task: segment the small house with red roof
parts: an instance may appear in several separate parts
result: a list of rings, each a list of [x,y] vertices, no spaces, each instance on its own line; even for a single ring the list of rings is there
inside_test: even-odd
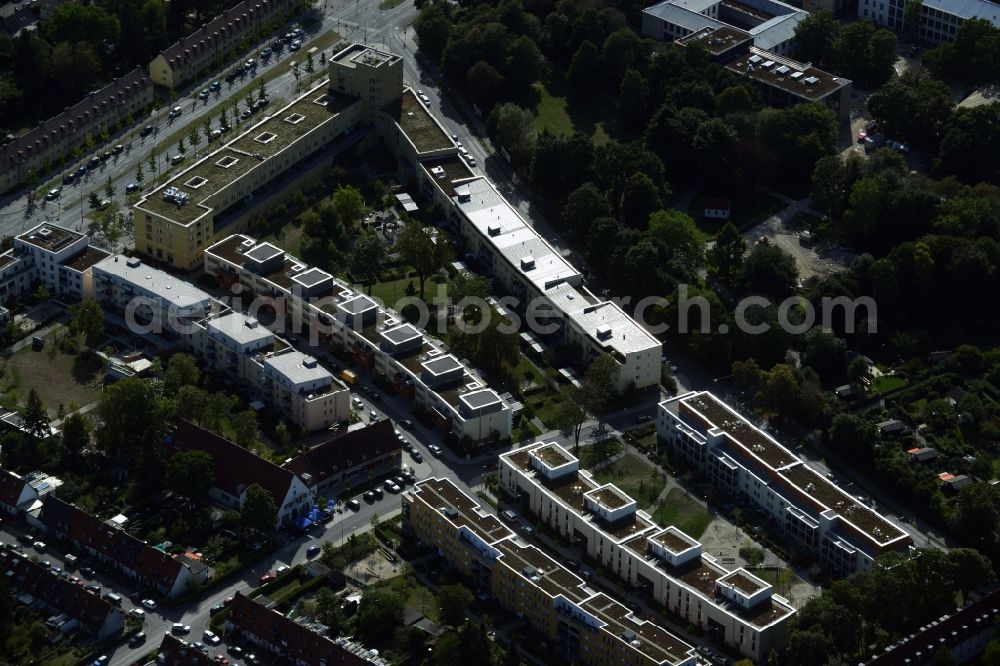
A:
[[[715,198],[708,197],[701,199],[700,203],[702,216],[706,218],[728,220],[731,215],[731,203],[729,199],[723,198]]]

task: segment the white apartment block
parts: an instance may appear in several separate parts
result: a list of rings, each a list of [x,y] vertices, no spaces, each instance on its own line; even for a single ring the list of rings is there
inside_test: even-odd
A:
[[[954,42],[959,27],[967,20],[978,18],[987,20],[1000,29],[1000,5],[988,0],[924,0],[920,2],[919,15],[919,23],[915,35],[918,40],[933,45]],[[859,18],[872,21],[897,32],[902,32],[905,27],[904,16],[907,0],[858,0],[857,13]]]
[[[406,323],[398,313],[378,303],[322,270],[308,266],[271,243],[261,242],[244,235],[233,235],[205,249],[205,272],[217,278],[221,286],[234,287],[238,284],[241,297],[247,304],[271,302],[282,325],[296,333],[307,327],[319,346],[350,358],[352,364],[384,379],[393,389],[425,413],[427,422],[443,432],[451,432],[457,439],[479,442],[489,439],[506,439],[511,435],[512,411],[508,401],[488,387],[479,376],[453,356],[441,342]]]
[[[619,365],[619,391],[656,385],[660,382],[661,343],[613,302],[598,298],[583,286],[582,274],[535,232],[486,178],[475,178],[452,186],[450,203],[459,222],[458,227],[469,253],[477,257],[494,281],[519,302],[512,309],[537,315],[541,324],[550,324],[554,331],[547,334],[558,343],[577,343],[584,352],[583,366],[602,354],[611,354]],[[444,186],[429,171],[425,171],[440,188]],[[525,317],[526,324],[530,331],[531,317]]]
[[[765,512],[771,525],[804,551],[817,555],[823,566],[838,575],[869,569],[877,556],[888,551],[906,551],[913,541],[907,532],[864,505],[803,463],[790,451],[709,392],[691,392],[660,403],[657,418],[657,433],[672,452],[708,477],[727,496],[742,496]]]
[[[761,49],[781,55],[790,55],[794,40],[796,27],[809,13],[778,0],[666,0],[644,9],[642,15],[642,31],[644,35],[662,41],[673,41],[707,28],[733,27],[744,30],[753,37],[753,45]]]
[[[785,598],[773,593],[772,586],[742,568],[728,571],[702,549],[701,543],[673,526],[659,527],[645,511],[637,510],[636,501],[612,484],[601,484],[580,467],[578,459],[556,443],[536,443],[500,455],[500,490],[514,499],[523,509],[564,538],[580,546],[589,557],[601,563],[631,587],[644,591],[648,597],[665,607],[669,613],[704,630],[743,655],[755,660],[763,660],[772,649],[782,650],[788,635],[790,618],[795,611]]]
[[[44,285],[54,297],[77,301],[82,298],[85,274],[92,265],[109,256],[106,252],[89,246],[89,236],[49,223],[42,223],[14,238],[13,247],[0,255],[0,302],[8,302],[34,290],[39,285]]]
[[[145,265],[137,258],[116,255],[105,259],[92,267],[86,295],[98,301],[110,312],[121,317],[136,333],[153,335],[153,342],[173,340],[196,356],[206,368],[241,381],[252,398],[267,402],[298,427],[308,431],[317,430],[347,420],[350,412],[348,389],[314,358],[300,352],[259,324],[256,319],[234,312],[202,290],[162,271]]]

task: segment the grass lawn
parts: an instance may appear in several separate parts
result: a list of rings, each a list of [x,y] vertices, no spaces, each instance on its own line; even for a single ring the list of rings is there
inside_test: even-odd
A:
[[[381,589],[397,594],[403,599],[405,605],[423,614],[434,622],[439,622],[439,611],[436,596],[413,575],[395,577],[376,586]]]
[[[584,469],[589,469],[603,461],[619,453],[623,448],[620,441],[614,438],[610,438],[587,446],[581,447],[579,456],[580,464]]]
[[[658,505],[652,513],[654,520],[661,525],[666,526],[674,525],[695,539],[700,539],[702,535],[711,521],[711,516],[706,509],[690,498],[680,488],[673,488],[667,495],[662,503]]]
[[[46,336],[44,349],[36,352],[29,346],[18,351],[7,362],[3,379],[5,393],[16,391],[18,401],[25,401],[31,388],[35,389],[51,416],[55,415],[60,404],[68,408],[71,402],[81,406],[88,404],[98,398],[103,365],[99,358],[91,355],[73,355],[63,353],[55,349],[55,330]]]
[[[872,387],[874,394],[881,394],[894,390],[903,386],[906,384],[906,380],[902,377],[894,375],[882,375],[875,380]]]
[[[612,483],[636,500],[639,509],[645,509],[652,505],[659,496],[665,485],[665,481],[661,473],[633,454],[627,454],[617,461],[595,473],[596,479],[603,483]]]
[[[602,145],[610,141],[611,133],[602,118],[613,116],[609,113],[605,114],[601,109],[579,109],[569,102],[564,91],[565,86],[564,82],[551,80],[545,83],[539,82],[533,84],[535,96],[534,103],[527,105],[535,111],[535,130],[540,132],[546,129],[555,134],[571,135],[577,130],[592,137],[595,145]]]

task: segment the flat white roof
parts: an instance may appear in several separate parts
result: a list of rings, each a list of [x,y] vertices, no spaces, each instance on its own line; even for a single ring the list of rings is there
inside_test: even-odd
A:
[[[104,273],[118,278],[131,285],[138,291],[144,292],[162,300],[166,306],[171,307],[179,311],[196,308],[202,306],[207,308],[213,299],[208,293],[185,281],[176,278],[163,271],[141,263],[138,259],[126,257],[122,255],[112,255],[94,265],[95,273]]]
[[[569,313],[568,317],[582,330],[598,343],[612,348],[624,354],[638,352],[654,347],[661,348],[661,343],[613,302],[607,301],[600,304]],[[610,327],[611,335],[604,339],[598,338],[598,329],[607,330],[602,327]]]
[[[333,378],[332,374],[317,362],[311,367],[307,367],[306,362],[316,361],[314,358],[294,350],[265,358],[264,363],[265,367],[270,369],[279,376],[285,378],[293,385],[298,385],[310,382],[328,380],[332,382]]]
[[[206,327],[214,337],[220,337],[231,341],[238,346],[249,344],[266,340],[273,340],[274,336],[266,327],[260,325],[256,320],[238,312],[233,312],[211,319],[206,323]]]

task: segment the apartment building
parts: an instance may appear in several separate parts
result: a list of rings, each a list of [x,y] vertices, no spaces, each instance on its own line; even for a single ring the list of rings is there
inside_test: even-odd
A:
[[[660,527],[628,495],[612,484],[601,484],[579,466],[579,460],[556,443],[533,443],[500,456],[500,491],[515,500],[522,510],[577,546],[632,588],[641,590],[675,616],[712,634],[716,639],[755,661],[765,658],[771,649],[783,649],[794,610],[787,600],[773,592],[772,586],[744,569],[726,570],[693,538],[674,526]]]
[[[44,285],[53,296],[72,301],[80,300],[83,296],[85,277],[89,268],[110,255],[102,250],[89,246],[89,237],[66,228],[49,223],[42,223],[14,237],[13,247],[0,254],[0,303],[8,303],[32,291],[39,285]]]
[[[246,0],[235,5],[188,36],[172,45],[152,59],[148,66],[149,78],[157,85],[173,89],[185,84],[211,65],[219,66],[227,62],[231,56],[240,57],[245,49],[268,36],[268,23],[286,20],[298,9],[299,3],[294,0]]]
[[[319,177],[335,156],[361,139],[365,133],[353,131],[362,119],[362,105],[354,98],[328,89],[326,81],[301,95],[291,103],[253,123],[233,139],[212,151],[153,191],[146,194],[133,206],[133,225],[136,252],[181,270],[191,271],[199,267],[204,248],[231,234],[246,230],[256,215],[265,215],[277,208],[292,190],[286,186],[293,182],[299,187]]]
[[[637,617],[627,608],[604,593],[591,589],[580,577],[534,546],[521,542],[510,529],[447,479],[432,478],[421,481],[403,494],[403,525],[421,541],[432,547],[471,582],[474,589],[492,595],[503,608],[529,623],[554,644],[551,649],[562,658],[574,663],[695,666],[698,662],[694,648],[654,623]]]
[[[401,445],[390,420],[384,419],[365,427],[349,431],[313,446],[281,465],[302,480],[313,496],[338,497],[349,489],[378,478],[398,473],[402,465]]]
[[[932,46],[954,42],[959,28],[966,21],[976,18],[988,20],[993,26],[1000,28],[1000,5],[988,0],[921,0],[918,9],[918,22],[914,34],[918,40]],[[872,21],[897,32],[903,32],[906,27],[904,17],[907,5],[915,0],[859,0],[857,6],[857,16],[862,19]]]
[[[272,305],[277,312],[282,325],[298,333],[307,328],[319,346],[343,357],[349,357],[353,365],[366,369],[412,403],[428,424],[459,439],[473,442],[509,438],[513,412],[507,400],[488,387],[477,374],[448,352],[443,344],[405,322],[395,311],[383,306],[318,268],[310,267],[271,243],[261,242],[244,235],[233,235],[205,249],[204,270],[223,286],[237,289],[245,301]]]
[[[362,108],[361,115],[365,122],[374,123],[376,116],[384,106],[399,99],[403,86],[403,62],[402,58],[390,52],[362,44],[352,44],[336,54],[329,60],[328,67],[330,89],[358,100]]]
[[[68,542],[77,554],[86,554],[119,571],[140,585],[147,586],[171,598],[181,596],[194,585],[202,584],[207,580],[210,572],[209,567],[202,562],[185,557],[175,557],[132,536],[116,525],[110,524],[50,494],[43,501],[38,521],[51,537]]]
[[[254,318],[231,310],[202,290],[161,270],[144,265],[138,258],[115,255],[96,263],[87,274],[85,295],[95,299],[120,323],[136,334],[145,335],[154,343],[189,350],[208,370],[233,378],[254,398],[268,403],[278,412],[301,429],[309,431],[325,428],[349,418],[350,401],[348,389],[313,357],[302,353],[264,327]]]
[[[331,666],[335,664],[346,666],[388,666],[388,661],[378,656],[377,650],[369,650],[345,637],[331,637],[327,635],[327,627],[291,619],[260,602],[267,602],[263,596],[252,600],[237,591],[229,608],[225,622],[227,634],[250,642],[275,655],[279,663],[286,663],[295,666]]]
[[[178,453],[196,450],[208,453],[214,461],[213,486],[208,493],[211,498],[226,508],[241,511],[244,505],[247,489],[255,483],[271,494],[274,499],[276,510],[275,529],[294,522],[299,518],[308,514],[313,504],[313,495],[299,476],[262,458],[245,448],[186,420],[181,420],[167,439],[168,457]]]
[[[154,659],[145,662],[145,666],[214,666],[219,663],[187,641],[174,636],[170,632],[165,632]]]
[[[705,391],[688,393],[660,403],[657,418],[658,436],[674,454],[703,474],[723,492],[730,496],[741,496],[765,512],[771,525],[804,551],[815,554],[824,567],[839,576],[869,569],[877,556],[888,551],[906,551],[913,543],[907,532],[845,492],[799,460],[797,456],[713,395]]]
[[[86,96],[81,101],[26,133],[0,149],[0,190],[5,192],[25,182],[31,173],[41,174],[52,167],[56,167],[64,160],[73,160],[73,149],[84,145],[88,134],[97,139],[105,128],[111,131],[116,124],[125,121],[130,115],[138,116],[140,111],[153,102],[153,84],[141,68],[137,68],[107,86]]]
[[[644,35],[660,41],[673,41],[707,28],[715,29],[729,27],[745,31],[750,35],[756,47],[781,55],[787,55],[791,52],[797,26],[809,13],[778,0],[666,0],[644,9],[642,15],[642,31]]]
[[[545,335],[556,344],[577,343],[584,352],[583,368],[600,355],[611,354],[619,366],[618,387],[623,392],[630,387],[645,388],[659,383],[662,346],[658,340],[624,312],[617,303],[598,298],[583,286],[582,274],[532,228],[486,178],[480,177],[457,183],[436,177],[432,171],[445,168],[438,163],[422,172],[441,197],[450,195],[447,208],[452,210],[454,223],[462,237],[468,254],[475,256],[490,278],[517,301],[511,308],[520,313],[531,313],[547,328],[532,332]]]
[[[124,627],[124,612],[100,596],[89,593],[80,586],[62,578],[36,562],[4,549],[0,554],[0,564],[3,568],[5,580],[16,593],[19,601],[24,601],[30,610],[54,613],[45,624],[50,630],[50,639],[54,642],[62,639],[62,635],[78,631],[98,641],[120,635]]]
[[[755,41],[751,33],[729,26],[704,27],[676,40],[679,46],[699,45],[716,61],[731,71],[753,80],[770,106],[785,107],[801,103],[822,103],[833,111],[840,120],[848,120],[850,111],[850,102],[853,85],[849,79],[835,76],[811,65],[754,45]]]

